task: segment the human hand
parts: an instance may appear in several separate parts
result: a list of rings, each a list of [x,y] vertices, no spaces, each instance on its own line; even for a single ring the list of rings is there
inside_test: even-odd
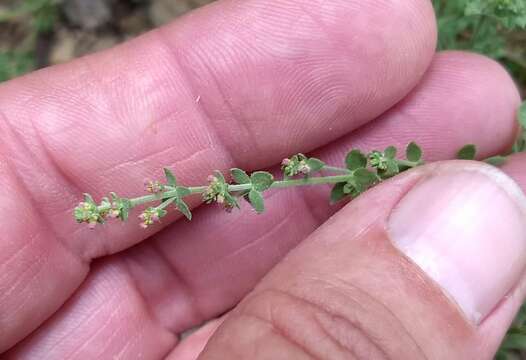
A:
[[[515,191],[515,185],[495,169],[473,163],[448,163],[426,166],[381,185],[344,208],[312,235],[336,210],[327,204],[327,189],[305,189],[277,193],[267,199],[267,213],[258,217],[247,207],[228,215],[213,208],[197,209],[192,223],[173,218],[144,232],[138,229],[136,221],[90,230],[73,222],[71,213],[82,192],[137,194],[144,178],[159,174],[163,166],[171,167],[186,185],[201,181],[212,169],[271,167],[293,152],[312,152],[321,159],[339,161],[349,148],[374,149],[393,144],[402,147],[413,139],[424,148],[428,160],[449,160],[464,143],[476,143],[483,158],[507,150],[516,136],[515,112],[520,100],[513,82],[500,66],[480,56],[462,53],[435,53],[436,32],[431,4],[428,0],[386,1],[245,1],[221,1],[117,48],[0,85],[0,205],[4,215],[0,223],[0,351],[6,359],[159,359],[195,359],[219,323],[217,319],[181,342],[176,337],[188,329],[224,313],[243,300],[212,338],[201,358],[460,358],[491,358],[525,295],[520,274],[526,261],[522,210],[501,189]],[[428,254],[439,247],[443,254],[430,270],[427,256],[416,257],[408,241],[421,238],[424,233],[434,248],[418,242]],[[511,157],[504,169],[525,187],[524,156]],[[443,182],[425,189],[424,178]],[[473,213],[465,223],[463,206]]]

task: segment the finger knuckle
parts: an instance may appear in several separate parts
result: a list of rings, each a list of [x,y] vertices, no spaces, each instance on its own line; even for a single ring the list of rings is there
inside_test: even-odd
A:
[[[278,336],[287,343],[312,358],[322,359],[393,359],[403,355],[405,359],[421,359],[425,357],[401,325],[388,310],[357,289],[341,291],[341,286],[337,289],[330,285],[317,282],[316,287],[318,291],[305,293],[294,290],[284,290],[269,289],[258,292],[249,297],[237,310],[238,314],[257,318],[261,324],[271,328],[273,336]],[[385,321],[379,319],[388,319],[388,327]],[[393,337],[399,342],[394,344]]]

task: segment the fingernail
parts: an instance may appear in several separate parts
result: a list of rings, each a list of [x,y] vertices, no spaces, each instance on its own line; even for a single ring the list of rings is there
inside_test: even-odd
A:
[[[446,295],[457,304],[468,320],[477,326],[518,283],[526,263],[526,199],[518,185],[510,178],[498,169],[482,165],[457,164],[438,167],[434,174],[417,184],[404,197],[393,211],[389,219],[389,234],[396,247],[419,266],[423,271],[441,287]]]

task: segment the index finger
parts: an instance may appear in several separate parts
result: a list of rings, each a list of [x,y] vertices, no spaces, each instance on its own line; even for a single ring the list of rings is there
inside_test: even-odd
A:
[[[0,195],[2,210],[17,221],[1,220],[0,288],[7,289],[0,296],[0,351],[10,346],[32,330],[60,306],[84,278],[92,258],[121,250],[145,238],[149,233],[137,231],[135,223],[89,231],[72,222],[71,211],[82,191],[100,195],[116,189],[123,197],[137,193],[144,178],[158,172],[163,165],[174,168],[182,182],[191,184],[203,179],[212,168],[223,169],[234,165],[249,168],[264,167],[291,153],[310,150],[341,136],[380,114],[410,91],[429,65],[435,47],[435,29],[431,4],[426,0],[395,2],[359,1],[221,1],[168,26],[115,49],[25,77],[0,86],[1,173]]]

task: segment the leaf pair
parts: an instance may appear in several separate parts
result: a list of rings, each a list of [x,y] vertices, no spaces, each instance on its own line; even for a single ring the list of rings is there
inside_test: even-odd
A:
[[[164,171],[168,186],[175,188],[176,195],[172,197],[174,198],[173,202],[176,207],[188,220],[192,220],[192,214],[188,205],[184,202],[183,198],[191,194],[191,190],[186,187],[180,186],[177,185],[177,180],[175,176],[172,171],[167,168],[164,168]]]
[[[242,185],[247,184],[251,185],[250,189],[243,191],[241,195],[249,202],[258,213],[262,213],[264,210],[264,199],[262,194],[265,190],[269,189],[274,182],[274,178],[271,173],[262,171],[256,171],[249,176],[245,171],[237,168],[230,169],[230,172],[232,177],[236,183]]]
[[[330,195],[330,199],[331,203],[335,203],[349,196],[353,197],[353,198],[361,194],[378,182],[379,178],[374,172],[370,171],[365,168],[357,168],[353,173],[349,180],[346,182],[337,183],[333,188]]]

